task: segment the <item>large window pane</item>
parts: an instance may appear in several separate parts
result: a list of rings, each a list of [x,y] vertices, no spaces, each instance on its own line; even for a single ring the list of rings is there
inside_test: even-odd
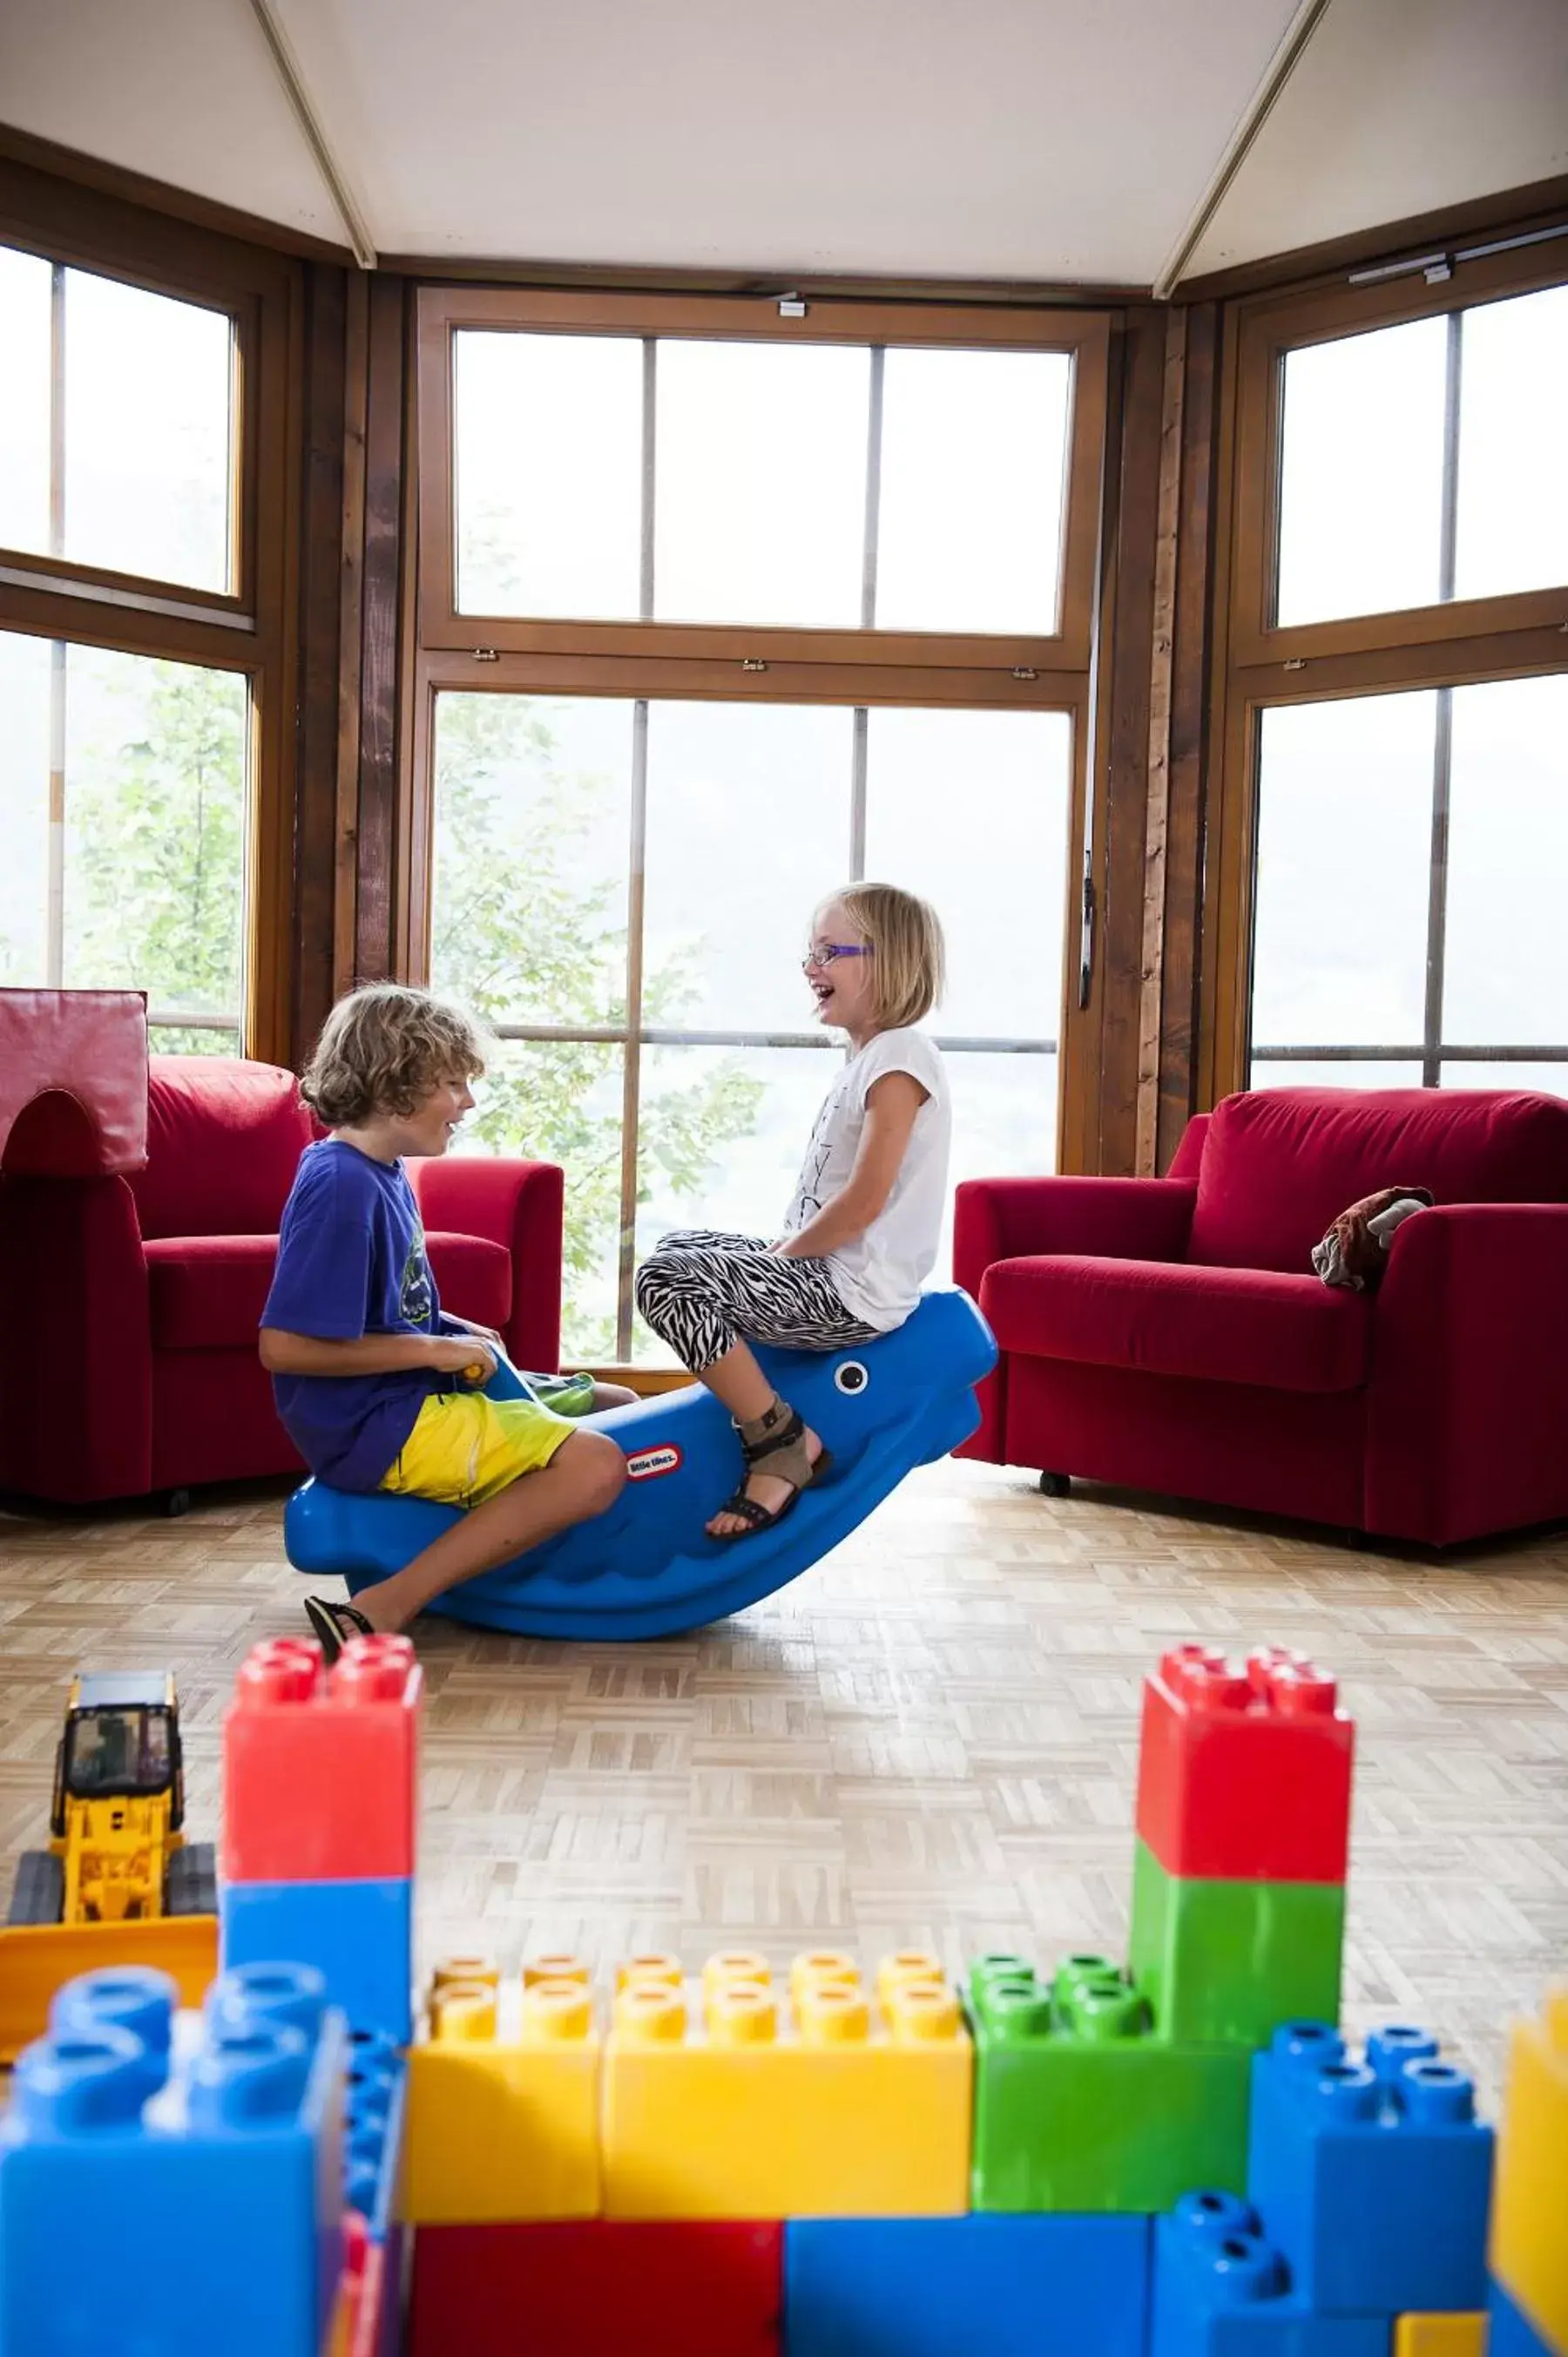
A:
[[[1511,1060],[1492,1062],[1446,1060],[1441,1067],[1440,1085],[1449,1089],[1520,1092],[1563,1096],[1568,1094],[1568,1061],[1527,1062]]]
[[[65,316],[65,555],[85,563],[223,592],[231,587],[231,436],[232,331],[227,314],[72,270],[67,274]]]
[[[847,708],[658,702],[650,709],[643,1017],[648,1027],[806,1031],[814,1027],[815,1006],[800,967],[816,907],[849,873],[854,718]]]
[[[641,481],[642,344],[636,339],[469,331],[455,336],[455,422],[457,609],[477,614],[635,619],[639,602]]]
[[[50,447],[50,349],[51,266],[46,260],[0,246],[0,545],[43,554],[48,551]]]
[[[840,1049],[772,1049],[729,1051],[698,1047],[665,1047],[642,1049],[636,1257],[640,1261],[672,1229],[703,1227],[773,1239],[781,1231],[818,1111],[843,1061]],[[669,1364],[671,1352],[638,1320],[633,1355],[643,1363]]]
[[[1072,369],[1067,354],[892,349],[886,352],[875,624],[886,629],[1047,634],[1057,629]]]
[[[85,647],[54,649],[44,640],[0,633],[0,829],[7,852],[0,869],[0,981],[17,985],[144,988],[148,994],[157,1050],[232,1052],[239,1047],[244,909],[248,693],[242,675]],[[52,842],[48,817],[50,752],[58,695],[63,754],[63,819]]]
[[[1251,1035],[1259,1059],[1278,1045],[1404,1045],[1423,1039],[1432,812],[1435,694],[1422,693],[1271,708],[1261,718]]]
[[[878,708],[868,715],[866,873],[930,899],[943,922],[949,954],[948,993],[930,1027],[944,1033],[1057,1039],[1061,1017],[1063,935],[1071,770],[1071,721],[1063,714]]]
[[[1421,1087],[1423,1069],[1419,1063],[1387,1060],[1303,1060],[1252,1059],[1248,1083],[1251,1089],[1316,1088],[1380,1090]]]
[[[1443,1029],[1447,1043],[1568,1045],[1568,952],[1563,926],[1563,889],[1568,872],[1568,674],[1461,687],[1453,692],[1447,902]]]
[[[660,341],[658,355],[655,611],[660,620],[854,628],[861,619],[870,352],[865,348],[671,340]]]
[[[562,1361],[603,1365],[616,1357],[624,1049],[597,1042],[500,1042],[475,1091],[477,1104],[458,1137],[457,1152],[487,1151],[558,1162],[566,1171]]]
[[[1561,286],[1466,311],[1463,327],[1455,594],[1462,598],[1520,591],[1568,583],[1568,286]]]
[[[436,987],[454,990],[491,1020],[589,1027],[625,1020],[627,902],[634,706],[624,700],[446,693],[436,705],[432,975]]]
[[[1429,604],[1439,598],[1447,321],[1440,317],[1299,349],[1284,356],[1281,447],[1277,619],[1281,627]]]
[[[961,1180],[981,1177],[1049,1175],[1057,1163],[1058,1059],[1055,1054],[965,1052],[950,1053],[946,1060],[951,1093],[953,1126],[949,1196],[940,1252],[932,1282],[947,1282],[950,1276],[953,1190]]]

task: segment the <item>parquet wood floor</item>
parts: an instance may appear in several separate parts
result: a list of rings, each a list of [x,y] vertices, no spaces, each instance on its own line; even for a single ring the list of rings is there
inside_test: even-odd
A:
[[[1346,1998],[1352,2027],[1395,2016],[1431,2021],[1495,2090],[1502,2022],[1568,1964],[1568,1534],[1529,1539],[1440,1564],[1348,1550],[1304,1531],[1084,1491],[1061,1502],[1040,1498],[1027,1475],[950,1463],[916,1476],[836,1555],[767,1604],[696,1636],[642,1647],[551,1646],[424,1623],[417,1635],[429,1682],[420,1902],[422,1954],[479,1945],[510,1965],[524,1953],[575,1948],[603,1967],[633,1947],[675,1948],[693,1961],[717,1944],[754,1943],[780,1963],[803,1943],[935,1946],[955,1969],[983,1945],[1018,1946],[1048,1962],[1069,1947],[1119,1950],[1125,1930],[1139,1678],[1165,1644],[1188,1639],[1303,1645],[1336,1670],[1360,1726]],[[214,1824],[219,1720],[236,1664],[255,1638],[301,1628],[301,1582],[284,1561],[277,1489],[212,1493],[178,1523],[118,1513],[73,1523],[0,1515],[0,1858],[42,1840],[65,1682],[73,1667],[173,1666],[182,1696],[191,1823],[199,1835]]]

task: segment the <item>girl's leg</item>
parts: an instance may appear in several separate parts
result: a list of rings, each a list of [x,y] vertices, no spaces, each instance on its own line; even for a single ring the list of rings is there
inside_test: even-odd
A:
[[[352,1601],[377,1632],[403,1631],[431,1601],[456,1585],[493,1568],[563,1530],[607,1510],[620,1493],[626,1480],[626,1460],[620,1448],[609,1437],[585,1429],[571,1434],[547,1465],[524,1474],[487,1501],[475,1507],[398,1573],[360,1591]]]
[[[706,1235],[671,1238],[637,1274],[638,1302],[644,1318],[727,1408],[746,1439],[763,1439],[769,1421],[784,1426],[788,1413],[772,1415],[779,1398],[745,1337],[789,1347],[828,1351],[871,1338],[872,1330],[854,1319],[838,1298],[822,1261],[784,1259],[756,1239]],[[778,1512],[800,1483],[756,1470],[746,1478],[744,1495],[771,1514]],[[750,1526],[744,1517],[721,1510],[706,1526],[713,1536],[738,1536]],[[808,1463],[814,1464],[822,1452],[821,1437],[806,1426],[802,1441]]]

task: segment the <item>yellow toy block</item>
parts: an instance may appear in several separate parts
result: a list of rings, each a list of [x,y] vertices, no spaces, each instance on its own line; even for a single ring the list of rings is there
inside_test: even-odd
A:
[[[1485,2313],[1406,2313],[1396,2319],[1392,2357],[1486,2357],[1487,2328]]]
[[[493,1965],[471,1958],[452,1960],[435,1970],[426,2020],[408,2055],[404,2217],[413,2224],[482,2223],[590,2218],[601,2210],[598,2122],[601,2041],[595,2032],[586,1971],[570,1959],[552,1958],[550,1977],[531,1966],[522,1982],[502,1986]]]
[[[798,1958],[784,1998],[774,1990],[766,1961],[750,1955],[713,1957],[697,1985],[671,1980],[667,1959],[656,1973],[634,1964],[623,1972],[605,2053],[603,2139],[606,2213],[613,2218],[772,2220],[785,2217],[960,2214],[967,2210],[973,2053],[955,1997],[934,1958],[910,1955],[888,1960],[868,1996],[853,1960],[835,1953]]]
[[[1525,2018],[1512,2025],[1498,2147],[1488,2256],[1491,2271],[1552,2348],[1568,2350],[1568,1982],[1548,1989],[1541,2018]]]

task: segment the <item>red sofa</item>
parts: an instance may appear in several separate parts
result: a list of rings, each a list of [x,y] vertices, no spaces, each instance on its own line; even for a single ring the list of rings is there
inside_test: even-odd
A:
[[[237,1059],[153,1057],[147,1086],[146,1165],[125,1175],[63,1176],[40,1173],[38,1139],[71,1114],[83,1136],[87,1125],[69,1096],[39,1097],[16,1125],[0,1189],[0,1490],[72,1503],[299,1469],[299,1460],[276,1417],[256,1346],[257,1325],[274,1268],[279,1217],[302,1150],[317,1133],[288,1071]],[[426,1222],[429,1254],[445,1307],[498,1329],[519,1363],[548,1372],[558,1363],[564,1178],[558,1166],[470,1156],[409,1166]],[[84,1168],[80,1139],[67,1169]]]
[[[1568,1515],[1568,1103],[1501,1092],[1285,1090],[1236,1095],[1189,1125],[1166,1178],[983,1178],[958,1188],[953,1270],[989,1318],[1002,1355],[983,1397],[983,1425],[959,1454],[1073,1476],[1442,1545]],[[1425,1185],[1436,1203],[1398,1229],[1380,1290],[1369,1296],[1325,1286],[1311,1270],[1310,1250],[1339,1212],[1377,1188]]]

